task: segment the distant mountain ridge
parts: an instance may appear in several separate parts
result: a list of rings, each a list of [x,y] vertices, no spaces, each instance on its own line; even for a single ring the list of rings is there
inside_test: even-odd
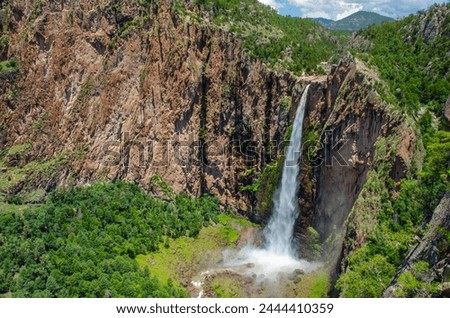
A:
[[[365,28],[373,24],[380,24],[386,21],[394,21],[394,19],[389,17],[385,16],[372,12],[360,11],[340,20],[334,21],[329,19],[321,18],[313,18],[312,20],[320,24],[329,29],[334,30],[338,30],[357,31],[361,29]]]

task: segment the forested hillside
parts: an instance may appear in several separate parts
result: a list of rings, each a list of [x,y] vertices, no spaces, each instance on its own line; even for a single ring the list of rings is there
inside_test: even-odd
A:
[[[415,122],[416,131],[425,147],[424,160],[416,163],[405,177],[395,182],[394,177],[389,171],[390,166],[379,161],[367,186],[367,192],[380,197],[382,203],[376,226],[365,245],[349,257],[345,272],[339,279],[337,285],[343,297],[381,297],[384,291],[392,282],[394,275],[418,237],[426,235],[428,225],[435,209],[443,197],[450,189],[450,132],[444,128],[449,124],[443,117],[444,106],[450,94],[450,58],[448,51],[450,44],[450,5],[434,5],[428,10],[398,21],[370,27],[357,33],[351,41],[352,53],[365,61],[377,71],[387,85],[376,87],[382,97],[408,115],[405,119]],[[397,279],[399,284],[394,295],[401,296],[429,296],[439,294],[439,282],[444,278],[438,273],[441,269],[433,268],[440,259],[447,263],[450,249],[449,229],[443,226],[437,236],[435,261],[430,258],[417,263],[408,271],[401,273]],[[380,141],[378,151],[386,154],[386,141]]]
[[[249,55],[260,59],[279,70],[287,69],[297,75],[315,73],[324,73],[323,69],[319,67],[320,62],[326,61],[332,56],[337,44],[338,40],[334,37],[324,28],[310,20],[279,15],[276,10],[262,4],[256,0],[246,0],[242,1],[234,0],[229,1],[215,0],[197,0],[193,1],[199,6],[199,14],[210,18],[213,23],[230,32],[244,39],[244,48],[248,50]]]
[[[373,24],[377,25],[387,21],[392,21],[395,19],[372,12],[360,11],[348,16],[342,19],[336,21],[320,18],[312,19],[321,24],[327,28],[331,30],[356,31],[366,28]]]
[[[385,96],[391,102],[399,105],[404,110],[410,113],[417,113],[422,106],[433,112],[440,117],[445,103],[449,95],[450,87],[450,58],[448,51],[450,44],[450,4],[436,5],[416,15],[412,15],[401,20],[381,25],[375,25],[357,33],[353,38],[354,47],[351,51],[374,67],[388,84],[390,93],[395,99]]]

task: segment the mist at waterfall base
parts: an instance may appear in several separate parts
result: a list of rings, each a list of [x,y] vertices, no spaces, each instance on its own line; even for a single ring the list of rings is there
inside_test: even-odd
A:
[[[291,143],[286,151],[286,155],[282,173],[282,179],[280,184],[273,197],[273,212],[270,220],[267,226],[264,230],[264,237],[265,241],[264,245],[260,247],[250,244],[238,251],[230,250],[224,251],[223,256],[223,268],[231,268],[242,273],[252,275],[266,280],[271,279],[276,280],[279,273],[288,273],[297,270],[301,270],[306,273],[310,272],[318,267],[318,263],[312,263],[298,258],[292,244],[295,223],[298,213],[297,195],[299,188],[298,178],[299,170],[299,162],[301,154],[302,129],[309,84],[303,94],[296,113],[291,136]]]

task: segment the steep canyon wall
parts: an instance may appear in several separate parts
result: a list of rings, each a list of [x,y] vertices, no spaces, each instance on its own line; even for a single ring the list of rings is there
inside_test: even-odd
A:
[[[288,73],[277,73],[258,61],[247,56],[234,36],[188,15],[178,15],[168,0],[142,8],[131,1],[11,1],[2,7],[3,32],[8,34],[9,44],[1,53],[4,60],[17,59],[18,71],[0,74],[0,148],[5,156],[4,165],[10,168],[24,168],[24,173],[9,180],[1,189],[11,196],[35,188],[53,189],[58,185],[88,184],[98,180],[121,179],[139,184],[142,188],[152,191],[155,180],[162,179],[176,191],[184,191],[196,197],[206,193],[217,196],[222,204],[235,209],[259,222],[267,221],[270,204],[260,204],[272,194],[263,186],[248,192],[244,187],[258,182],[265,183],[260,176],[267,164],[277,162],[283,151],[285,134],[294,117],[301,94],[307,85],[312,83],[306,110],[301,181],[299,200],[302,212],[296,224],[296,236],[300,243],[308,240],[308,228],[315,228],[322,243],[342,230],[346,219],[365,182],[373,160],[376,138],[390,134],[401,121],[378,96],[375,87],[378,78],[360,62],[348,57],[333,67],[328,75],[297,78]],[[50,162],[44,169],[36,170],[26,169],[35,163]],[[400,155],[398,173],[403,173],[401,155],[409,156],[409,152]]]

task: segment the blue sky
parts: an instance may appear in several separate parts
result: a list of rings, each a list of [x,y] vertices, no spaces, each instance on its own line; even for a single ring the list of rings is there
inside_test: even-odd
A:
[[[433,0],[257,0],[260,2],[271,6],[278,10],[280,14],[287,15],[305,17],[322,17],[336,20],[341,19],[351,14],[361,10],[374,12],[395,18],[400,18],[412,13],[416,13],[418,10],[425,9],[436,2],[442,3],[450,0],[443,0],[439,1]]]

